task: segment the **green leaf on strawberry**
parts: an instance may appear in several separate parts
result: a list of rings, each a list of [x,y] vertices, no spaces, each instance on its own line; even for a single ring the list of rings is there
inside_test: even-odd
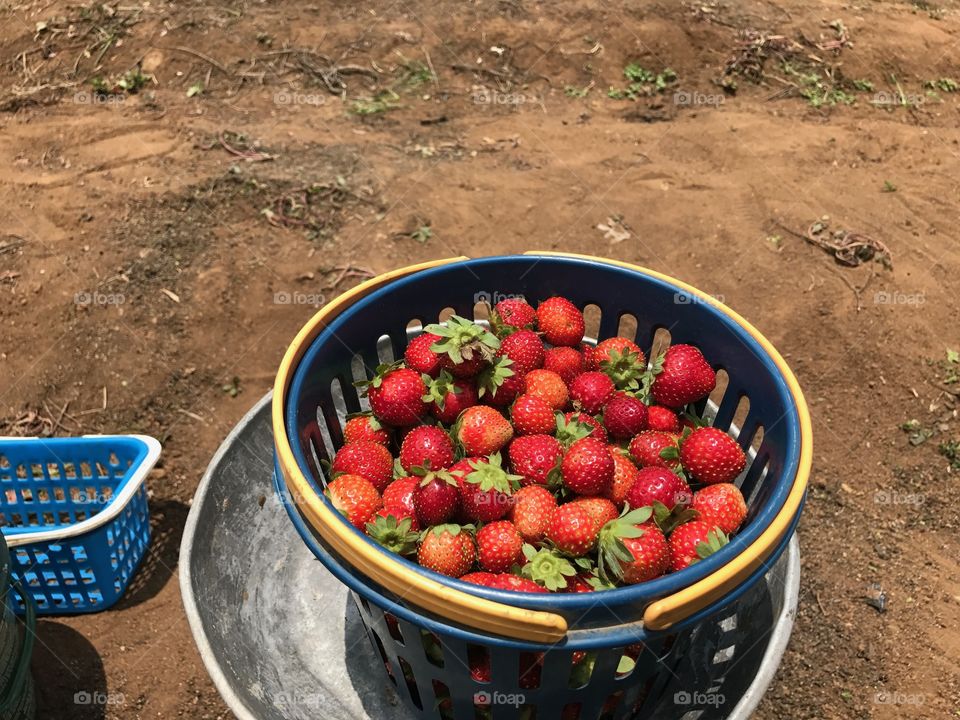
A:
[[[420,534],[412,529],[412,520],[409,516],[398,521],[396,516],[390,514],[386,516],[377,516],[373,522],[368,522],[366,526],[366,532],[372,539],[389,551],[402,555],[410,555],[416,551]]]
[[[653,509],[649,507],[630,509],[628,504],[619,518],[610,521],[604,525],[600,532],[598,544],[598,565],[599,577],[606,582],[621,575],[621,564],[633,562],[635,558],[622,540],[643,537],[645,531],[638,526],[649,520],[653,514]]]
[[[502,458],[500,452],[490,455],[487,462],[479,461],[469,461],[474,471],[466,475],[465,481],[479,486],[480,491],[495,490],[507,495],[519,488],[523,476],[508,473],[502,466]]]
[[[575,415],[568,421],[563,413],[556,413],[557,427],[555,436],[564,448],[568,448],[576,441],[588,436],[594,431],[594,427],[587,423],[579,421]]]
[[[522,576],[534,581],[551,591],[556,591],[566,588],[568,584],[566,578],[577,575],[577,571],[571,562],[553,550],[547,549],[538,550],[529,544],[524,544],[523,552],[528,561],[522,568],[521,572]]]
[[[472,359],[475,352],[481,353],[486,359],[492,359],[494,353],[500,346],[500,340],[492,333],[485,328],[467,319],[454,315],[449,318],[445,324],[432,324],[425,327],[424,331],[438,336],[442,338],[429,347],[434,353],[445,354],[456,364]]]
[[[649,368],[638,377],[639,387],[637,392],[637,396],[648,405],[652,403],[651,398],[651,389],[656,376],[662,373],[665,353],[660,353],[652,362]]]
[[[645,368],[640,362],[639,353],[626,348],[621,351],[613,350],[608,354],[607,359],[600,362],[599,367],[614,383],[617,389],[637,391],[642,387],[640,381],[646,372]]]
[[[388,364],[384,363],[377,366],[374,371],[373,377],[367,380],[360,380],[353,383],[353,387],[364,389],[363,396],[371,387],[378,388],[382,384],[383,378],[391,372],[400,368],[403,366],[403,361],[399,360]]]
[[[435,403],[440,410],[444,409],[446,398],[449,393],[459,394],[461,391],[454,383],[453,377],[444,369],[435,379],[425,374],[422,376],[428,392],[422,396],[422,400],[427,403]]]
[[[654,500],[653,507],[654,520],[666,536],[678,526],[686,522],[694,520],[698,518],[700,514],[695,510],[678,504],[671,510],[662,503]]]
[[[503,384],[506,379],[515,375],[515,371],[509,366],[513,365],[513,360],[505,356],[494,359],[493,364],[483,369],[479,375],[477,384],[478,388],[478,396],[482,397],[488,393],[492,396],[496,395],[498,390]]]
[[[699,559],[705,559],[719,550],[729,543],[729,537],[718,527],[708,533],[706,541],[702,541],[697,544],[696,549]]]

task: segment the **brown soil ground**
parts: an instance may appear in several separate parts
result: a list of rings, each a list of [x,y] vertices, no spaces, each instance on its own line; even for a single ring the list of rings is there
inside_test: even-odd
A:
[[[610,256],[657,268],[716,294],[759,326],[792,362],[811,403],[817,439],[813,482],[801,527],[803,582],[796,633],[759,718],[942,718],[960,713],[960,513],[954,472],[936,446],[956,437],[954,386],[939,363],[958,344],[960,145],[960,21],[956,3],[764,1],[693,3],[552,2],[207,2],[196,0],[106,6],[0,1],[0,181],[4,211],[0,234],[0,432],[145,432],[162,439],[166,453],[150,481],[155,536],[146,565],[118,609],[100,615],[42,620],[35,668],[44,718],[229,718],[200,661],[184,617],[176,576],[180,535],[198,479],[219,442],[250,405],[269,388],[284,347],[314,310],[309,304],[275,303],[275,293],[334,295],[372,273],[435,257],[556,249]],[[836,228],[866,234],[890,247],[893,270],[872,262],[848,268],[800,236],[822,215]],[[679,78],[633,100],[608,97],[630,62]],[[125,704],[99,709],[73,705],[72,694],[85,688],[124,694]],[[150,77],[137,94],[126,94],[116,81],[137,65]],[[914,447],[899,425],[913,417],[933,436]],[[864,600],[874,582],[888,595],[883,614]],[[94,77],[121,94],[95,95]],[[306,212],[294,206],[312,186]]]

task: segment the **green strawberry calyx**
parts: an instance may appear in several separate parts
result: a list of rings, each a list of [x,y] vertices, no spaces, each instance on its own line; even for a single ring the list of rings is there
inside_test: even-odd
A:
[[[599,367],[614,383],[617,389],[624,390],[638,391],[641,386],[640,381],[647,369],[640,362],[638,353],[627,348],[621,351],[615,350],[608,354],[607,358],[599,363]]]
[[[592,434],[596,428],[589,424],[578,419],[580,415],[587,414],[578,412],[573,415],[568,421],[563,413],[557,413],[556,417],[557,429],[555,435],[557,439],[565,449],[577,441]]]
[[[423,402],[436,404],[439,409],[443,411],[448,394],[452,393],[456,395],[463,391],[455,385],[454,378],[444,369],[437,378],[433,378],[425,374],[422,377],[427,391],[421,398]]]
[[[490,455],[487,462],[479,461],[468,461],[473,471],[465,476],[466,482],[477,485],[481,491],[495,490],[507,495],[511,495],[514,490],[519,489],[522,476],[508,473],[502,466],[502,458],[500,452]]]
[[[432,324],[425,327],[424,331],[436,335],[441,338],[430,346],[431,351],[440,354],[446,354],[456,365],[473,359],[474,353],[480,353],[485,359],[492,360],[495,351],[500,348],[500,340],[492,333],[484,327],[464,318],[454,315],[449,318],[445,324]]]
[[[433,470],[429,468],[429,460],[427,466],[422,467],[418,466],[411,468],[411,474],[420,478],[420,487],[425,487],[435,480],[439,480],[455,487],[458,485],[457,476],[461,473],[458,471],[451,472],[446,469]]]
[[[646,403],[651,405],[651,389],[655,380],[656,376],[662,373],[665,354],[661,352],[651,363],[649,368],[638,378],[639,382],[639,389],[637,392],[638,397]]]
[[[440,537],[446,533],[454,537],[458,536],[462,531],[469,531],[473,528],[470,526],[463,526],[452,523],[446,523],[433,526],[424,530],[420,534],[421,540],[430,534]]]
[[[370,411],[363,411],[359,412],[347,414],[345,419],[348,421],[354,419],[361,418],[365,418],[371,430],[376,431],[383,429],[383,426]]]
[[[650,507],[642,507],[631,510],[627,504],[622,514],[617,518],[606,523],[600,531],[598,543],[599,550],[598,557],[598,568],[600,578],[607,582],[611,578],[621,578],[623,574],[622,565],[632,563],[636,558],[622,540],[642,537],[646,533],[640,526],[652,517],[654,510]]]
[[[705,559],[719,550],[729,542],[728,536],[719,528],[713,528],[707,535],[705,540],[698,543],[695,548],[699,559]]]
[[[666,536],[681,524],[697,519],[700,515],[698,511],[678,503],[672,510],[668,508],[662,503],[658,501],[654,501],[653,506],[653,516],[655,522]]]
[[[509,366],[513,365],[513,360],[505,356],[494,359],[493,364],[483,369],[479,375],[478,382],[478,396],[482,397],[487,393],[494,397],[507,378],[514,376],[516,372]]]
[[[397,516],[390,514],[384,516],[377,516],[375,520],[366,524],[367,534],[375,541],[389,551],[402,555],[409,555],[416,551],[420,533],[412,530],[412,520],[409,516],[398,520]]]
[[[373,375],[370,379],[355,381],[353,386],[364,390],[364,396],[368,393],[370,388],[379,388],[384,378],[392,372],[403,367],[403,361],[400,360],[389,364],[385,363],[379,364],[375,369]]]
[[[556,591],[566,588],[568,584],[567,577],[575,576],[577,571],[572,563],[566,558],[551,550],[546,548],[538,550],[530,544],[524,544],[522,551],[528,561],[522,568],[521,572],[522,576],[534,581],[551,591]]]

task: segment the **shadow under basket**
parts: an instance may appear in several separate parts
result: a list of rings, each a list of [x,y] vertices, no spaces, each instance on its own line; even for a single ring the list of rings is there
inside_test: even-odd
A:
[[[443,261],[378,277],[331,302],[310,321],[288,351],[275,385],[273,413],[277,487],[303,540],[324,565],[354,592],[367,631],[391,683],[415,715],[422,718],[529,720],[668,717],[675,718],[717,717],[717,697],[687,696],[684,676],[735,659],[737,629],[761,620],[763,578],[788,545],[802,508],[811,455],[809,415],[794,376],[775,349],[740,316],[694,288],[648,270],[596,258],[535,254],[470,260]],[[451,310],[464,317],[482,319],[479,302],[500,294],[521,294],[532,304],[560,294],[598,318],[597,338],[631,334],[648,356],[668,343],[694,343],[728,380],[721,396],[715,395],[714,426],[731,431],[752,460],[737,481],[750,507],[742,530],[720,551],[686,569],[639,585],[589,594],[538,594],[501,592],[442,576],[385,551],[342,519],[322,493],[326,483],[320,460],[329,460],[342,444],[344,416],[365,408],[351,382],[369,377],[375,365],[401,357],[413,327],[446,318]]]
[[[150,436],[88,436],[73,438],[13,438],[0,440],[0,523],[10,551],[13,575],[35,601],[38,614],[49,615],[95,612],[111,607],[123,594],[149,546],[150,530],[146,477],[160,455],[160,444]],[[14,608],[22,614],[24,603],[19,599]]]

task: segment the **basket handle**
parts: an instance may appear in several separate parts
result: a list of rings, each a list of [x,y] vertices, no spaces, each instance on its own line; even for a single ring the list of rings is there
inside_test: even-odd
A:
[[[551,251],[527,251],[526,255],[570,258],[619,266],[675,285],[725,314],[754,337],[770,356],[782,374],[794,400],[799,418],[801,438],[801,450],[797,473],[791,490],[782,508],[765,531],[747,548],[727,564],[699,581],[673,594],[652,603],[646,608],[643,618],[644,625],[653,630],[663,630],[691,616],[734,589],[763,565],[788,531],[803,502],[812,462],[812,427],[809,412],[797,379],[783,358],[770,342],[749,322],[727,306],[699,290],[673,278],[643,267],[611,259],[603,259],[584,255]]]
[[[30,660],[33,650],[37,619],[34,601],[20,581],[15,579],[11,575],[11,587],[17,591],[23,599],[25,606],[25,631],[20,656],[16,670],[0,698],[0,713],[6,712],[12,703],[21,697],[24,682],[30,669]]]
[[[400,565],[356,535],[346,523],[321,500],[299,468],[286,434],[284,407],[287,390],[295,369],[310,344],[331,321],[356,301],[398,278],[433,267],[464,261],[469,258],[460,257],[414,265],[378,276],[356,287],[324,306],[298,334],[287,350],[277,375],[272,402],[273,433],[279,465],[291,498],[307,521],[334,550],[361,573],[398,596],[410,598],[419,607],[460,624],[486,632],[538,643],[558,643],[566,637],[567,623],[563,617],[554,613],[528,610],[488,600],[444,585],[424,576],[407,572]]]

